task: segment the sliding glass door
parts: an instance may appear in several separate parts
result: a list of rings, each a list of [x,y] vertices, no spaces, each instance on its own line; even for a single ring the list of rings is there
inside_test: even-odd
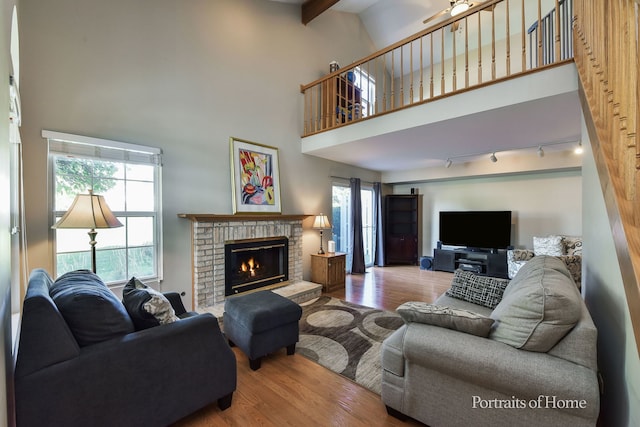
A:
[[[334,183],[332,189],[332,238],[336,243],[336,251],[347,253],[348,259],[353,251],[350,231],[351,227],[351,191],[348,184],[344,184]],[[373,187],[363,185],[361,189],[363,241],[364,245],[365,264],[368,268],[374,264],[375,242],[374,238],[375,234],[374,206]]]

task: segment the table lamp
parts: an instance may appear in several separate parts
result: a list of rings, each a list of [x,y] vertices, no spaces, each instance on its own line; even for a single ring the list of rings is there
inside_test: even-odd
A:
[[[316,216],[313,225],[313,229],[320,229],[320,236],[321,240],[320,245],[320,249],[317,254],[324,254],[325,252],[323,249],[323,229],[327,229],[332,228],[327,216],[322,214]]]
[[[114,228],[124,226],[116,217],[108,206],[103,196],[99,195],[94,195],[92,190],[89,190],[89,194],[77,194],[68,211],[51,228],[90,229],[88,233],[90,240],[92,260],[92,271],[96,274],[96,248],[95,250],[97,232],[95,228]]]

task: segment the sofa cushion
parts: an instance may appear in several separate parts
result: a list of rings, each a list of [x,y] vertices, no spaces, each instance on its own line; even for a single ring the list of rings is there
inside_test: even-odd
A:
[[[510,280],[477,275],[477,274],[459,269],[455,271],[451,286],[446,292],[446,295],[484,306],[492,309],[500,302],[504,291]]]
[[[490,334],[490,338],[521,349],[540,352],[547,352],[571,330],[579,320],[581,311],[581,298],[563,262],[557,258],[548,256],[536,256],[524,265],[505,290],[502,301],[497,305],[491,315],[495,322]]]
[[[533,250],[536,255],[540,255],[559,256],[564,254],[564,245],[563,240],[561,236],[551,235],[546,237],[533,237]]]
[[[466,310],[447,307],[421,302],[412,301],[401,304],[396,310],[406,323],[423,323],[442,327],[483,337],[487,337],[494,321],[489,317]]]
[[[63,275],[54,282],[49,291],[52,298],[80,346],[85,346],[108,340],[134,331],[134,325],[124,306],[107,287],[98,276],[87,270],[77,270]]]
[[[172,323],[180,319],[176,315],[174,310],[168,299],[161,293],[154,289],[146,285],[133,276],[123,289],[123,303],[132,319],[137,330],[145,329],[163,324]]]

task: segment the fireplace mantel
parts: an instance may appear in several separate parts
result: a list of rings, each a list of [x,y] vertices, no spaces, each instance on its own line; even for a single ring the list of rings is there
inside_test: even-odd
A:
[[[214,222],[237,221],[273,221],[282,220],[286,221],[295,220],[303,220],[313,215],[299,214],[293,215],[271,214],[206,214],[181,213],[177,215],[181,218],[189,219],[193,222]]]

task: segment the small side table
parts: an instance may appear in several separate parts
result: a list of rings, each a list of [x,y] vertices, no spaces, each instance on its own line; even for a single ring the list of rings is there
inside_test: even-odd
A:
[[[330,292],[339,288],[344,288],[345,284],[346,254],[335,252],[337,253],[311,254],[311,281],[323,285],[323,292]]]

